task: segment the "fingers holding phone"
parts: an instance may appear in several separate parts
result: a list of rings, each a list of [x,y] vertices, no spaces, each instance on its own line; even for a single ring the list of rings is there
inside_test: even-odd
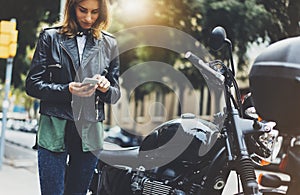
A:
[[[98,74],[93,77],[93,78],[98,80],[97,87],[97,89],[104,93],[107,92],[110,86],[110,82],[109,81],[105,76],[102,76]]]
[[[88,82],[83,83],[85,82],[80,83],[78,82],[71,82],[69,85],[69,91],[74,95],[76,95],[82,97],[89,97],[93,95],[98,86],[97,84],[93,84]]]

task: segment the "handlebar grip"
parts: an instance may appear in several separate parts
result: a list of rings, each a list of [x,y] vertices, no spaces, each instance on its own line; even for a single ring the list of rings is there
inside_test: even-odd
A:
[[[199,64],[199,60],[200,61],[204,63],[199,57],[192,53],[193,52],[188,51],[187,53],[186,51],[185,58],[186,58],[194,64]]]
[[[186,51],[185,58],[187,59],[199,69],[202,74],[207,78],[204,79],[213,79],[209,81],[211,82],[212,81],[216,84],[220,86],[223,86],[225,79],[225,78],[223,75],[216,71],[211,68],[210,67],[210,66],[197,56],[191,52],[189,50],[187,53]]]

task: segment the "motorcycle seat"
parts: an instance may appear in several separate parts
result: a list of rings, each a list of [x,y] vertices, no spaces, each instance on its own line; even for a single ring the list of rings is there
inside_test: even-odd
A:
[[[104,142],[103,148],[104,149],[100,151],[99,156],[100,160],[106,163],[107,164],[118,167],[132,167],[137,164],[139,151],[139,146],[129,147],[121,147],[115,144],[107,143],[109,142]]]

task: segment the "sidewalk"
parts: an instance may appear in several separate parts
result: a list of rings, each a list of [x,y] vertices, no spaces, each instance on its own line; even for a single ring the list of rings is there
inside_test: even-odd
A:
[[[39,184],[37,172],[37,167],[21,167],[23,166],[17,167],[18,166],[12,164],[9,160],[5,159],[1,169],[0,172],[0,194],[3,195],[40,195],[39,188]]]
[[[6,138],[4,156],[2,167],[0,171],[0,195],[40,195],[38,174],[37,165],[37,152],[31,149],[32,146],[35,142],[35,134],[32,134],[15,131],[7,130],[6,133]]]

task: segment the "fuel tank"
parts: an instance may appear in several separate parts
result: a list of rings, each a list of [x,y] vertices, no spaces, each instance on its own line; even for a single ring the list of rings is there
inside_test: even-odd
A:
[[[162,124],[153,130],[143,141],[140,147],[139,155],[141,155],[144,157],[152,157],[156,159],[163,160],[164,165],[174,160],[187,161],[192,162],[198,160],[209,152],[214,145],[217,140],[219,135],[219,131],[216,125],[210,122],[201,119],[192,114],[188,113],[184,114],[180,118],[166,122]]]

